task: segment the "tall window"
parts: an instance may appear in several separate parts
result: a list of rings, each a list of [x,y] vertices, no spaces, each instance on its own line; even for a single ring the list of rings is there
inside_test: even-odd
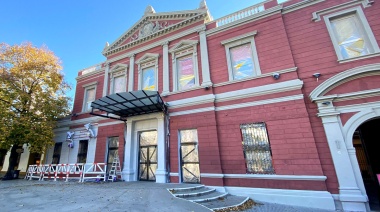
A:
[[[91,104],[94,100],[95,102],[95,87],[90,87],[92,88],[86,88],[85,91],[84,107],[83,111],[86,112],[90,111],[91,109]]]
[[[148,90],[157,91],[158,89],[158,75],[157,77],[158,71],[158,62],[159,54],[151,53],[147,53],[135,62],[138,64],[138,88],[141,90]]]
[[[343,60],[367,55],[379,52],[379,48],[375,38],[367,21],[361,8],[357,7],[358,8],[353,8],[334,14],[325,17],[325,21],[336,52],[339,60]]]
[[[268,137],[265,123],[261,122],[259,123],[241,124],[240,127],[242,135],[243,140],[242,142],[245,160],[246,162],[247,173],[256,174],[275,174],[275,172],[272,163],[271,153],[271,149]]]
[[[155,68],[153,67],[148,67],[150,68],[143,69],[142,78],[142,89],[145,90],[157,90],[156,87],[156,77]]]
[[[113,77],[113,86],[112,84],[113,89],[112,93],[117,93],[124,92],[125,90],[125,79],[124,75],[119,75],[121,76],[117,76]]]
[[[52,164],[59,164],[60,160],[61,151],[62,147],[62,143],[55,143],[53,154]]]
[[[79,143],[79,145],[77,159],[77,163],[86,163],[87,154],[88,146],[88,140],[80,140]]]
[[[197,52],[198,40],[182,40],[169,50],[172,56],[172,60],[173,64],[172,63],[173,83],[173,92],[187,90],[199,86],[198,67],[197,57]]]
[[[195,86],[195,77],[194,70],[193,57],[190,55],[185,57],[179,58],[177,60],[178,68],[177,66],[178,76],[178,90],[185,90]]]
[[[243,79],[257,76],[261,74],[258,57],[255,44],[254,37],[258,31],[254,31],[252,32],[220,42],[225,46],[226,55],[228,66],[229,81],[237,80],[241,80]]]

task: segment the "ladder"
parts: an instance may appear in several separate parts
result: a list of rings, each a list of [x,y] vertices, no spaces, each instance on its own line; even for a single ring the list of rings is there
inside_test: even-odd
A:
[[[117,181],[117,179],[121,179],[121,172],[119,156],[117,155],[115,155],[111,168],[109,172],[108,179],[108,181],[112,181],[113,182]]]

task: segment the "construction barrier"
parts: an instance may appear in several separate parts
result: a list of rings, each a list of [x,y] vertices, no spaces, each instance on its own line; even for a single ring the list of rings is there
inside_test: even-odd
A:
[[[84,164],[84,170],[82,180],[83,183],[86,179],[95,179],[99,181],[101,180],[106,181],[106,170],[107,166],[106,163],[99,163],[87,164],[88,163]]]
[[[107,165],[104,163],[89,163],[87,164],[79,163],[76,164],[53,164],[33,165],[29,165],[24,179],[30,180],[37,179],[43,181],[49,179],[56,181],[58,179],[65,180],[66,182],[72,179],[78,180],[79,182],[83,182],[89,179],[94,179],[99,181],[101,180],[106,181],[106,169]]]

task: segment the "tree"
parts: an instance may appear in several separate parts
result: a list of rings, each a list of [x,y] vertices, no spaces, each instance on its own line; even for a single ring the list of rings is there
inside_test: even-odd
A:
[[[45,47],[38,48],[29,43],[11,46],[4,43],[0,43],[0,128],[0,148],[7,149],[11,149],[8,171],[4,179],[11,178],[11,172],[15,167],[18,155],[16,151],[20,145],[27,144],[31,153],[44,153],[47,147],[54,144],[53,138],[54,136],[53,130],[56,124],[56,120],[69,114],[70,110],[70,99],[64,95],[70,87],[64,80],[59,58],[52,52]]]

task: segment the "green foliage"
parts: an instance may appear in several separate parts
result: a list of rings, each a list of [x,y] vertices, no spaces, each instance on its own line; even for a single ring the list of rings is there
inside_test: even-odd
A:
[[[49,51],[46,47],[38,48],[29,43],[11,46],[0,42],[0,148],[8,149],[13,145],[28,143],[30,152],[35,152],[42,153],[47,146],[54,144],[53,140],[54,136],[53,130],[56,124],[56,120],[69,114],[70,110],[70,99],[64,95],[70,87],[64,80],[59,58],[56,57],[53,52]]]

